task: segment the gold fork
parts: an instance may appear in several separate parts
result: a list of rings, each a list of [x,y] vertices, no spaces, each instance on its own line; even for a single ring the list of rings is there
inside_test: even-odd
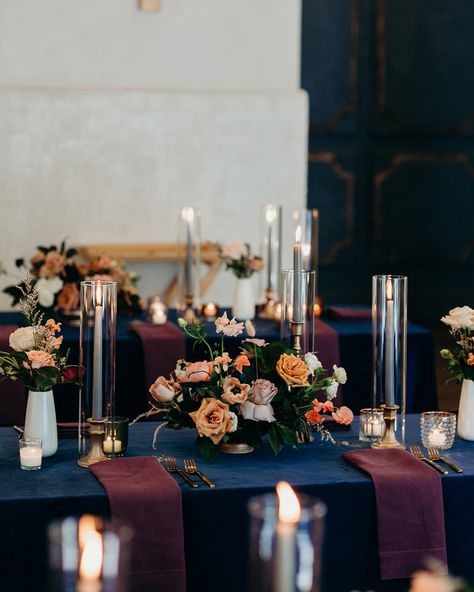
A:
[[[165,465],[165,469],[170,473],[178,473],[191,487],[196,488],[198,487],[198,484],[187,475],[179,466],[176,461],[176,458],[172,457],[163,457],[163,461]]]
[[[458,466],[447,459],[441,456],[438,449],[434,448],[428,448],[429,458],[430,460],[435,461],[440,461],[444,463],[458,473],[462,473],[463,469]]]
[[[215,484],[203,473],[199,470],[196,463],[194,459],[185,460],[184,459],[184,465],[185,471],[190,474],[197,474],[203,481],[205,483],[211,488],[215,488]]]
[[[439,465],[433,461],[428,458],[424,456],[419,446],[411,446],[410,451],[414,456],[428,464],[443,474],[446,475],[448,474],[448,471],[444,469]]]

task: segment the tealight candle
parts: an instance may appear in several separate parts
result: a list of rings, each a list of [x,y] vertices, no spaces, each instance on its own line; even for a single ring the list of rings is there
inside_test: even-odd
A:
[[[209,302],[203,306],[203,314],[207,321],[214,321],[217,317],[218,313],[218,309],[217,305],[213,302]]]
[[[423,446],[427,448],[431,447],[444,450],[452,447],[456,430],[456,415],[450,412],[436,411],[434,412],[423,412],[420,416],[420,421],[421,435]]]
[[[40,439],[23,439],[19,441],[20,465],[22,470],[37,470],[41,469],[42,461],[42,444]]]
[[[384,435],[385,429],[385,423],[383,415],[383,410],[379,408],[366,408],[360,410],[360,422],[359,439],[362,441],[372,441],[380,439]]]
[[[163,303],[159,297],[155,297],[150,300],[148,309],[148,313],[149,319],[152,324],[165,324],[167,321],[167,306]]]
[[[105,453],[118,453],[122,451],[122,443],[119,439],[109,436],[104,440],[103,445],[103,449]]]

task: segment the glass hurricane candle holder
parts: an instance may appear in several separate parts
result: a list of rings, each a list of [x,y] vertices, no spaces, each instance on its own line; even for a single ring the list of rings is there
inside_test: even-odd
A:
[[[319,211],[316,209],[300,209],[292,211],[292,221],[291,236],[293,237],[298,226],[300,226],[302,230],[301,245],[302,243],[302,265],[305,270],[317,271],[318,267],[319,247]]]
[[[298,496],[301,512],[297,522],[284,522],[279,515],[279,504],[277,495],[269,494],[249,499],[248,507],[251,518],[250,550],[251,566],[249,592],[318,592],[321,572],[321,557],[326,509],[325,505],[319,500],[305,496]]]
[[[282,275],[282,301],[280,334],[282,341],[297,350],[300,355],[314,351],[314,324],[315,282],[315,271],[294,272],[293,270],[283,270]],[[295,291],[295,281],[300,285]]]
[[[52,523],[48,528],[50,577],[48,591],[53,592],[128,592],[129,557],[132,532],[128,526],[119,526],[90,515],[84,515],[79,519],[71,517]]]
[[[178,211],[178,253],[179,257],[178,268],[178,300],[175,306],[188,323],[197,322],[197,314],[201,304],[200,299],[201,271],[201,211],[197,208],[190,206],[185,206]]]
[[[372,277],[372,351],[373,355],[372,376],[372,383],[373,407],[382,407],[386,409],[386,415],[396,415],[394,430],[395,437],[404,445],[405,437],[406,391],[407,320],[407,288],[408,282],[406,276],[384,275],[378,275]],[[396,446],[393,438],[391,447]],[[387,431],[387,435],[392,432]]]
[[[128,435],[129,419],[124,417],[115,417],[106,419],[105,426],[105,432],[103,446],[103,450],[107,457],[120,457],[124,455],[128,447]]]
[[[261,245],[261,254],[264,264],[264,268],[259,277],[263,282],[264,306],[260,315],[264,318],[271,318],[273,305],[280,299],[280,279],[282,252],[282,207],[275,205],[269,204],[264,206]]]
[[[420,418],[421,437],[424,448],[436,448],[442,450],[451,448],[453,444],[456,432],[456,415],[450,412],[436,411],[421,413]]]
[[[365,408],[360,410],[359,429],[359,441],[372,442],[379,440],[384,435],[385,429],[385,425],[383,409],[379,408]]]
[[[115,416],[115,362],[116,340],[117,288],[116,282],[105,280],[88,280],[81,283],[80,365],[82,369],[79,394],[80,425],[89,424],[89,430],[80,430],[79,441],[79,464],[86,467],[105,458],[102,447],[106,418],[111,419]]]
[[[148,317],[149,321],[153,324],[165,324],[167,321],[168,308],[164,302],[162,302],[161,297],[156,296],[149,299],[148,304]]]
[[[19,447],[20,465],[21,469],[30,471],[41,469],[42,463],[42,440],[35,438],[23,438],[19,440]]]

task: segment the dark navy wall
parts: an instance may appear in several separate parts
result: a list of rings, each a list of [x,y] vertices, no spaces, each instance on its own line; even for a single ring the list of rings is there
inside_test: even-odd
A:
[[[320,292],[327,301],[369,301],[372,273],[407,273],[410,284],[410,318],[433,323],[451,306],[467,304],[474,306],[474,0],[303,0],[302,85],[310,95],[310,114],[308,204],[321,210],[321,249]]]

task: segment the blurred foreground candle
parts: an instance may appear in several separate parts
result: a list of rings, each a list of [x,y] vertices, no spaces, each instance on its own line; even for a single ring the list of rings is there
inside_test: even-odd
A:
[[[203,315],[206,319],[208,321],[214,321],[217,317],[218,313],[218,309],[217,305],[213,302],[210,302],[203,305]]]
[[[280,482],[277,486],[277,495],[269,494],[252,498],[249,502],[249,510],[251,517],[251,543],[250,547],[251,569],[250,592],[318,592],[320,573],[324,518],[326,511],[324,504],[318,500],[304,496],[297,496],[288,483]]]
[[[77,592],[99,592],[102,590],[101,579],[103,556],[103,544],[102,537],[96,529],[95,520],[91,515],[84,515],[79,522],[79,529],[78,533],[80,550],[79,575],[79,580],[77,586]]]

